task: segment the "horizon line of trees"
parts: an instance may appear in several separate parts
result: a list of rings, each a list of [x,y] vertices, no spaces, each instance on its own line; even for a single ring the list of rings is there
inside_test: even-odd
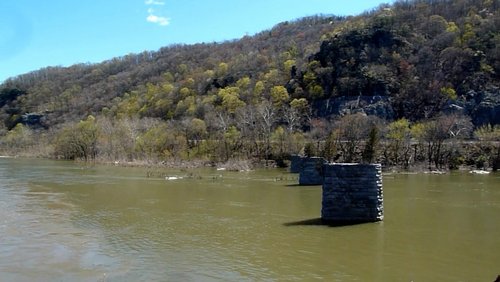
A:
[[[500,168],[500,125],[486,125],[474,130],[469,118],[459,114],[444,115],[420,122],[411,122],[403,118],[389,123],[376,117],[358,113],[345,115],[334,120],[320,119],[309,119],[310,131],[306,133],[279,123],[277,118],[263,109],[248,109],[244,112],[238,112],[238,118],[247,120],[242,122],[215,115],[214,125],[197,118],[187,119],[181,123],[167,122],[157,119],[140,119],[134,118],[112,119],[106,116],[90,117],[76,123],[71,123],[51,132],[35,130],[20,124],[0,139],[0,150],[1,154],[74,160],[114,162],[132,162],[137,161],[153,163],[200,162],[210,164],[225,163],[232,160],[273,160],[279,166],[293,154],[320,156],[331,162],[379,162],[385,166],[406,170],[416,167],[425,167],[429,169],[456,169],[462,166],[496,169]]]

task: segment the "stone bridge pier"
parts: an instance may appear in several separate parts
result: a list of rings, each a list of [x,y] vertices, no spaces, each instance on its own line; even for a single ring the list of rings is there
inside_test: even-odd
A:
[[[373,222],[383,220],[384,215],[383,204],[382,170],[380,164],[363,164],[341,163],[333,163],[323,165],[322,207],[321,214],[322,221],[334,221]]]

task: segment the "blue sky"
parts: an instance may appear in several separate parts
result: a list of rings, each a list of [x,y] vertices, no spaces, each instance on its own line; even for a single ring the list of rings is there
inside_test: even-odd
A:
[[[77,63],[93,63],[132,53],[138,53],[146,50],[155,51],[162,47],[177,43],[218,42],[242,37],[246,34],[251,35],[270,28],[280,22],[317,14],[354,15],[392,1],[368,0],[353,0],[349,1],[329,0],[97,0],[0,0],[0,82],[10,77],[49,66],[67,66]]]

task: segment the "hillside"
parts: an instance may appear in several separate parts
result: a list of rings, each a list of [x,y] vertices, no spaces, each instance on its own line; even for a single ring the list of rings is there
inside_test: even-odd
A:
[[[330,38],[322,43],[320,51],[312,57],[308,71],[316,76],[315,80],[324,90],[324,98],[352,96],[378,96],[384,102],[384,97],[388,97],[388,102],[381,105],[384,118],[395,119],[404,117],[413,120],[427,119],[446,111],[462,109],[465,114],[471,116],[476,125],[488,123],[499,124],[499,70],[500,65],[498,1],[399,1],[393,7],[384,9],[369,17],[363,17],[351,23],[358,26],[343,32],[334,32]]]
[[[289,70],[285,70],[283,65],[285,61],[290,60],[289,64],[300,66],[319,49],[321,35],[331,31],[333,26],[342,21],[343,18],[316,16],[277,25],[271,30],[265,31],[252,37],[245,37],[236,41],[217,43],[204,43],[193,45],[174,45],[155,51],[115,58],[98,64],[82,64],[69,67],[49,67],[10,79],[1,86],[0,105],[2,113],[1,118],[10,129],[19,121],[19,115],[26,113],[39,113],[45,115],[45,125],[50,127],[67,121],[76,121],[90,114],[98,115],[105,109],[113,109],[113,114],[120,115],[122,110],[132,97],[138,97],[141,111],[134,112],[128,111],[127,115],[138,115],[142,117],[155,117],[167,119],[186,115],[175,108],[178,103],[188,97],[197,98],[202,96],[216,93],[218,89],[234,86],[239,79],[249,78],[247,89],[254,88],[258,80],[270,85],[284,85],[289,77]],[[162,87],[168,89],[157,91],[153,89]],[[152,106],[155,102],[166,106]]]
[[[452,114],[468,119],[477,127],[488,124],[500,124],[500,3],[496,0],[401,0],[392,5],[384,5],[356,17],[315,16],[282,23],[269,30],[229,42],[169,46],[156,51],[133,54],[96,64],[82,64],[69,67],[49,67],[10,79],[0,86],[0,118],[5,126],[2,134],[6,136],[19,124],[50,141],[75,126],[90,115],[113,124],[134,121],[136,138],[155,128],[157,134],[173,130],[171,144],[149,144],[158,147],[145,155],[179,157],[174,145],[180,142],[175,136],[183,136],[188,149],[194,149],[198,140],[227,138],[221,153],[205,148],[202,154],[225,155],[226,160],[236,155],[227,151],[246,150],[244,155],[264,158],[283,153],[283,148],[271,149],[271,136],[276,142],[276,131],[281,128],[287,134],[302,135],[297,140],[324,138],[331,129],[326,120],[334,121],[347,115],[364,114],[388,122],[404,119],[413,123],[424,122]],[[126,154],[127,159],[136,158],[137,145],[134,140]],[[247,149],[240,140],[257,140]],[[71,158],[80,156],[82,152],[63,156]],[[299,146],[287,150],[297,151]]]

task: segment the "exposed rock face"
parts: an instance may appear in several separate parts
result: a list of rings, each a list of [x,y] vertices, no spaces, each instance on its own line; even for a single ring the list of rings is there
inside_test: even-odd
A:
[[[325,164],[325,160],[320,157],[304,157],[302,160],[302,167],[300,171],[299,178],[299,185],[319,185],[323,184],[323,165]]]
[[[500,124],[500,89],[496,88],[486,90],[479,93],[475,91],[469,91],[467,94],[467,101],[465,104],[466,113],[470,115],[474,125],[478,126],[486,124]]]
[[[383,194],[381,164],[325,164],[323,168],[324,177],[321,216],[323,220],[330,221],[352,221],[371,222],[383,220]]]
[[[21,123],[25,125],[29,126],[33,128],[40,128],[44,127],[43,122],[44,116],[43,114],[33,113],[27,113],[21,116]]]
[[[397,118],[391,98],[387,96],[343,96],[339,97],[313,101],[312,105],[315,115],[320,117],[341,116],[348,114],[361,113],[376,116],[382,119],[390,121]],[[443,106],[442,113],[461,113],[470,116],[471,120],[475,126],[480,126],[486,124],[500,124],[500,88],[490,88],[490,89],[478,92],[470,90],[464,98],[466,100],[451,101]]]
[[[385,96],[344,96],[315,101],[313,107],[317,116],[326,117],[333,115],[342,115],[358,113],[364,113],[368,115],[373,115],[386,120],[393,120],[395,116],[394,110],[391,105],[389,97]]]

